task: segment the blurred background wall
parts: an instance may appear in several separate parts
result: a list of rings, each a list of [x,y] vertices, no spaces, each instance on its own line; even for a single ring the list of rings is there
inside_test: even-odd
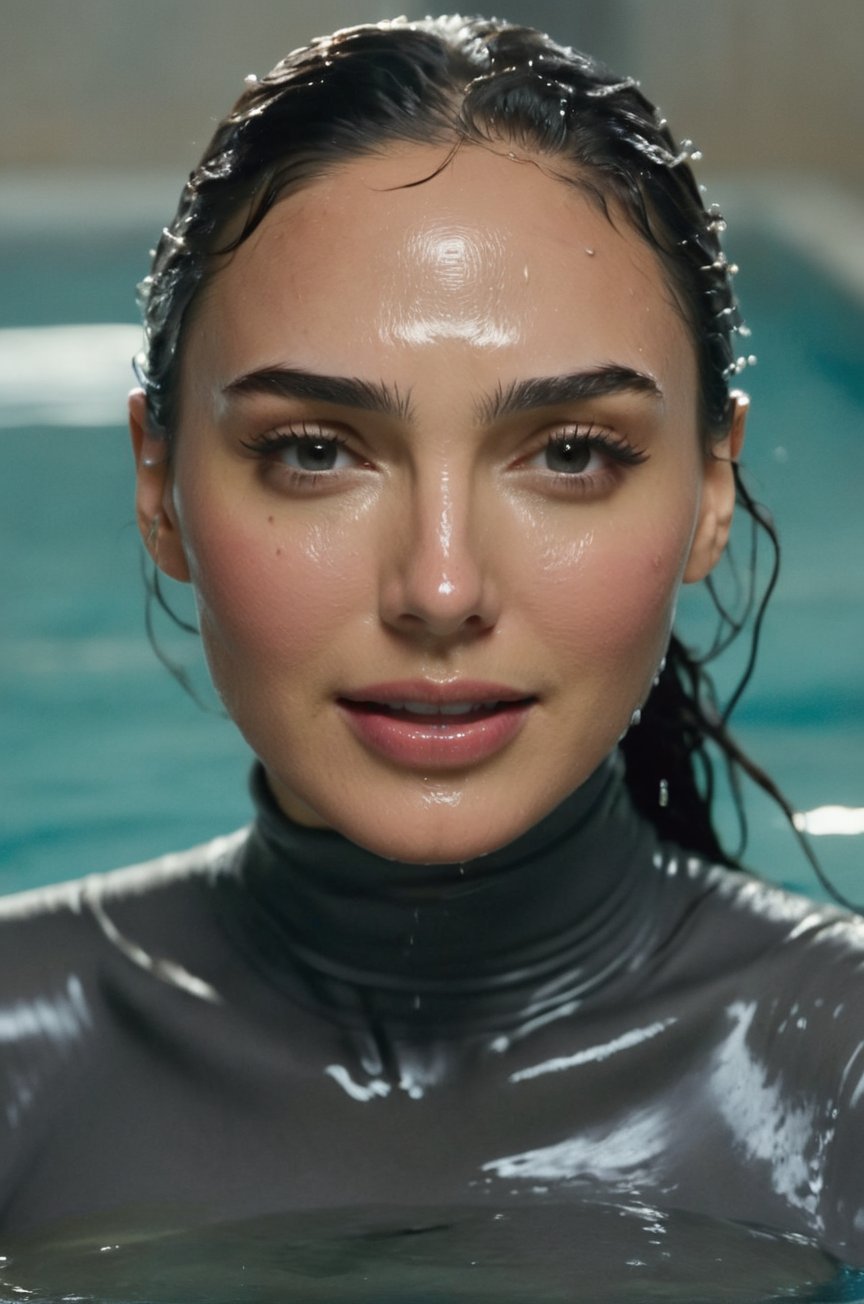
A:
[[[186,172],[205,141],[208,125],[229,106],[247,72],[263,73],[287,50],[335,27],[403,12],[416,17],[429,10],[422,0],[175,0],[0,0],[3,45],[0,54],[0,169],[91,168],[133,167]],[[795,169],[830,175],[855,188],[864,185],[861,142],[864,129],[864,0],[496,0],[491,7],[498,16],[546,27],[558,40],[596,52],[619,71],[639,76],[648,94],[660,103],[678,134],[692,137],[705,152],[707,171],[761,172]]]

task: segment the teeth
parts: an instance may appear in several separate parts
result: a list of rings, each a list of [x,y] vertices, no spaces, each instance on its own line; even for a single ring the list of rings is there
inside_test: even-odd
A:
[[[497,704],[484,702],[474,703],[444,703],[436,704],[425,702],[388,703],[389,709],[393,711],[405,711],[413,714],[429,716],[438,715],[463,715],[481,709],[490,709]]]

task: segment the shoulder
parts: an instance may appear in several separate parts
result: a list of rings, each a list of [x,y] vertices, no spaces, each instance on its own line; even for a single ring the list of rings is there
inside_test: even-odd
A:
[[[699,980],[717,992],[724,1016],[737,1031],[741,1064],[748,1055],[756,1058],[766,1076],[782,1075],[804,1094],[835,1104],[838,1092],[864,1076],[864,920],[856,914],[735,871],[713,867],[706,872],[706,889],[681,949],[688,954],[689,975],[698,969]],[[864,1105],[864,1085],[858,1092]]]
[[[750,874],[710,864],[695,856],[669,856],[666,871],[674,876],[669,890],[676,903],[675,925],[662,951],[663,977],[677,989],[719,984],[725,989],[764,998],[771,992],[790,1005],[800,999],[819,1003],[817,1009],[842,1003],[855,990],[864,1009],[864,918],[841,908],[813,900]]]
[[[746,932],[762,937],[779,959],[788,959],[790,963],[806,962],[810,957],[817,958],[822,965],[835,963],[857,965],[864,961],[864,918],[839,906],[817,901],[751,875],[716,867],[712,872],[715,889],[716,908]]]
[[[755,945],[761,954],[768,948],[781,948],[788,954],[800,954],[815,945],[826,953],[858,955],[864,948],[864,917],[839,906],[815,900],[801,893],[789,890],[747,871],[738,871],[684,854],[670,859],[679,877],[687,882],[687,893],[695,904],[697,921],[705,927],[722,929],[729,944],[739,942],[745,947]]]
[[[119,936],[130,928],[151,934],[154,928],[165,937],[188,930],[191,917],[214,880],[222,874],[230,873],[248,838],[248,828],[184,851],[119,869],[0,897],[0,989],[8,1001],[10,992],[46,982],[52,973],[85,971],[105,948],[116,948]]]

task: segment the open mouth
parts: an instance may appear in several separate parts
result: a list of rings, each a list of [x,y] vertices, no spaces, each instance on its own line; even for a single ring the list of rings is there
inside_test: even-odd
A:
[[[444,727],[465,726],[485,720],[506,711],[527,707],[534,699],[526,698],[506,701],[454,702],[449,703],[354,701],[342,699],[342,705],[353,712],[360,714],[381,714],[389,718],[423,726]]]
[[[422,772],[471,766],[489,759],[506,747],[519,733],[538,698],[531,696],[468,696],[471,690],[467,685],[464,699],[440,700],[445,694],[427,693],[428,700],[389,692],[381,697],[339,697],[337,701],[347,725],[364,747],[399,767]]]

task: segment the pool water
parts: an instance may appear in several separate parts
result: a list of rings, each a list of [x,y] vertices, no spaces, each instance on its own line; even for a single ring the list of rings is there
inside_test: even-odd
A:
[[[261,1304],[489,1304],[654,1304],[769,1304],[792,1300],[821,1304],[864,1301],[864,1273],[843,1267],[803,1236],[779,1234],[689,1214],[659,1211],[634,1200],[626,1203],[536,1204],[520,1209],[441,1208],[338,1210],[272,1215],[234,1223],[183,1229],[134,1216],[131,1227],[116,1215],[65,1227],[54,1239],[5,1243],[0,1264],[0,1304],[24,1297],[41,1304],[75,1300],[82,1304]]]
[[[133,520],[131,463],[123,421],[127,358],[137,341],[133,287],[145,270],[150,232],[124,229],[113,235],[71,234],[63,243],[19,234],[0,243],[0,542],[3,560],[0,654],[5,743],[0,764],[0,892],[129,863],[227,831],[249,818],[244,782],[249,756],[206,685],[196,641],[164,627],[165,643],[189,666],[211,708],[204,712],[183,693],[152,654],[144,634],[140,546]],[[743,742],[784,788],[797,809],[864,806],[864,704],[861,687],[864,624],[861,497],[864,486],[864,373],[864,306],[757,228],[744,225],[731,250],[743,267],[739,287],[759,363],[743,377],[754,401],[745,463],[755,491],[775,512],[784,542],[784,572],[765,631],[758,673],[736,716]],[[751,795],[748,863],[771,879],[823,895],[778,810],[757,792]],[[847,896],[862,898],[861,835],[816,838],[821,860]],[[679,628],[691,643],[707,637],[707,606],[689,590],[681,600]],[[177,590],[173,598],[189,614],[188,593]],[[749,543],[743,529],[735,545],[744,558]],[[732,828],[728,799],[721,798],[722,818]],[[98,323],[126,324],[106,333]]]

